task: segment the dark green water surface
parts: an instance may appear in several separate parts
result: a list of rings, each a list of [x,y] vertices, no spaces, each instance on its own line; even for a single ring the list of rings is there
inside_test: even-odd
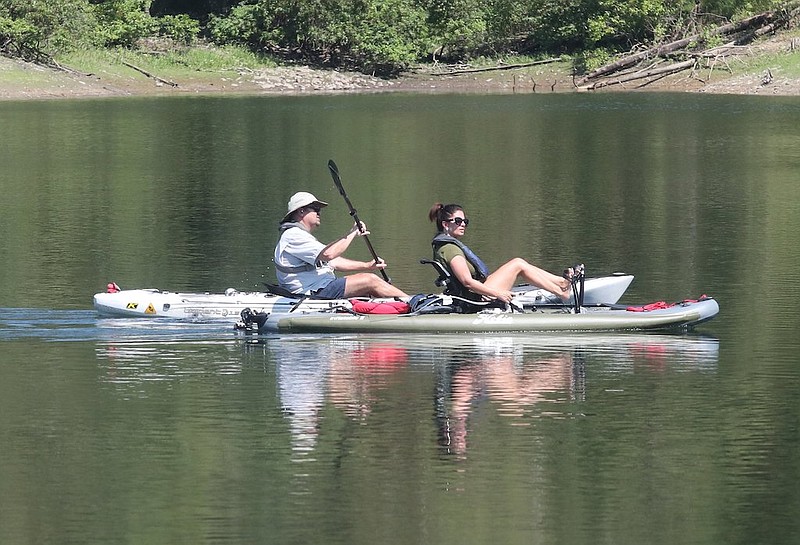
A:
[[[800,541],[800,312],[800,244],[800,100],[789,98],[650,94],[427,96],[384,95],[268,98],[205,98],[0,102],[0,429],[0,543],[518,544],[792,544]],[[637,277],[623,301],[638,303],[712,295],[720,302],[721,315],[690,334],[386,336],[243,336],[220,324],[101,319],[91,308],[91,296],[113,280],[124,288],[151,287],[180,291],[250,290],[275,280],[270,258],[289,195],[304,189],[329,202],[318,236],[327,241],[344,233],[352,221],[326,170],[331,157],[338,163],[344,184],[395,284],[409,292],[435,291],[433,272],[417,263],[430,255],[428,209],[436,201],[461,203],[471,220],[466,241],[493,267],[518,254],[554,272],[583,261],[591,275],[623,270]],[[348,256],[367,260],[367,248],[357,239]]]

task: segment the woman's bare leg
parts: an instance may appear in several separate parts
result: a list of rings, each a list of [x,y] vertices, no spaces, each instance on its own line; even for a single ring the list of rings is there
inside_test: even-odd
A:
[[[529,283],[549,291],[563,299],[568,299],[570,294],[570,282],[566,279],[555,275],[531,264],[521,258],[514,258],[500,267],[486,278],[485,284],[500,289],[510,290],[516,282],[520,275]]]

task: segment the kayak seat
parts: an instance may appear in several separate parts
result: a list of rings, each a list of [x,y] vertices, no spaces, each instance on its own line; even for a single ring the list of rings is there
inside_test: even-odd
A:
[[[438,261],[426,259],[419,259],[420,264],[428,264],[434,267],[438,275],[434,283],[437,286],[443,288],[445,294],[452,295],[462,290],[458,289],[461,285],[444,266],[440,263]]]
[[[486,301],[482,300],[480,295],[473,293],[468,290],[451,274],[449,270],[436,260],[420,259],[420,264],[428,264],[434,267],[438,275],[437,279],[434,281],[435,285],[443,288],[443,294],[448,295],[454,298],[454,312],[474,313],[487,308],[506,308],[506,304],[498,300]]]
[[[425,259],[420,259],[420,264],[428,264],[432,265],[438,274],[438,278],[433,282],[438,286],[443,288],[443,294],[455,297],[462,298],[480,303],[481,306],[484,306],[481,296],[470,291],[461,284],[444,265],[437,261]]]
[[[268,293],[279,296],[288,298],[297,299],[306,298],[307,296],[301,294],[297,294],[293,293],[286,289],[280,286],[275,284],[263,283]]]
[[[320,297],[313,294],[309,295],[303,294],[296,294],[284,288],[279,285],[267,283],[261,283],[265,286],[267,293],[278,296],[296,300],[298,303],[307,299],[322,300],[329,300],[328,298]]]

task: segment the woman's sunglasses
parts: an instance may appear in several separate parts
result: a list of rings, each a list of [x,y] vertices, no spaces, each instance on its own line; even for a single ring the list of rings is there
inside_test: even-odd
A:
[[[450,223],[454,223],[458,226],[462,225],[463,222],[464,226],[468,226],[470,220],[466,218],[456,217],[455,218],[451,218],[444,221],[446,221]]]

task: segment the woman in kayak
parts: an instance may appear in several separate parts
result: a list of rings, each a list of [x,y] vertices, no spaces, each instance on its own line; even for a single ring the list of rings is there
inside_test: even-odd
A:
[[[429,212],[429,219],[437,226],[437,234],[432,241],[434,259],[447,268],[455,279],[468,291],[483,298],[496,299],[507,303],[511,301],[513,296],[511,290],[520,275],[528,283],[551,292],[566,301],[570,297],[570,281],[566,278],[557,276],[533,265],[519,257],[511,259],[492,273],[479,257],[461,242],[469,222],[462,207],[457,204],[446,204],[436,203]]]

